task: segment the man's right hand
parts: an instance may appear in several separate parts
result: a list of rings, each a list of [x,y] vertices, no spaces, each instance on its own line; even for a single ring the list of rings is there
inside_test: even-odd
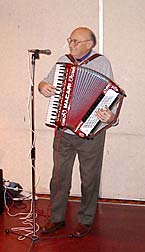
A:
[[[40,93],[44,96],[48,98],[51,96],[55,94],[55,88],[52,84],[44,82],[40,82],[38,86],[38,89]]]

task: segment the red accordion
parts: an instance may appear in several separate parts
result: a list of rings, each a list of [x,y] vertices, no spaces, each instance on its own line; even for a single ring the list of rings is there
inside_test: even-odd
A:
[[[50,127],[67,128],[71,129],[76,134],[83,138],[88,138],[93,137],[99,133],[102,130],[109,128],[112,124],[109,125],[100,121],[96,115],[96,110],[100,108],[104,108],[106,106],[111,110],[115,110],[115,121],[119,114],[123,99],[125,96],[125,92],[109,78],[103,75],[98,72],[85,67],[78,66],[68,63],[57,63],[55,73],[53,85],[56,87],[55,95],[51,97],[49,101],[47,115],[45,124]]]

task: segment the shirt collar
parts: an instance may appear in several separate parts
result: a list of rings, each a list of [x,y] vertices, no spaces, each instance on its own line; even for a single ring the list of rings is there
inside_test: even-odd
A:
[[[85,60],[90,54],[92,50],[91,50],[81,58],[79,59],[76,58],[77,62],[79,62],[79,63]]]

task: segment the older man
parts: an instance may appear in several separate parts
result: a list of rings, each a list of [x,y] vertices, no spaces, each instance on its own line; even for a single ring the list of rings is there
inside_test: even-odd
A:
[[[51,200],[51,218],[41,230],[41,234],[49,234],[65,226],[65,217],[68,197],[71,187],[72,172],[76,153],[78,155],[81,183],[81,201],[78,213],[78,223],[77,228],[73,232],[73,237],[82,237],[86,235],[90,232],[95,217],[97,201],[99,190],[100,178],[102,163],[105,135],[106,131],[103,131],[93,139],[83,139],[76,135],[69,129],[67,129],[63,132],[58,128],[54,138],[53,151],[54,165],[50,184]],[[71,62],[97,71],[112,79],[113,77],[111,66],[109,61],[105,56],[97,54],[93,49],[96,44],[96,38],[93,32],[88,28],[84,27],[80,27],[72,31],[72,32],[67,40],[68,42],[70,53],[69,55],[65,55],[59,58],[58,62],[70,63]],[[41,94],[46,97],[49,97],[55,94],[55,87],[52,85],[55,71],[55,65],[45,79],[40,82],[38,88]],[[101,121],[108,123],[114,122],[114,114],[108,109],[100,109],[96,115]]]

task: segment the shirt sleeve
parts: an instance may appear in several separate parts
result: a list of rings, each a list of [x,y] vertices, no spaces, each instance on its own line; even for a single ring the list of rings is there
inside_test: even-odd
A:
[[[54,65],[48,74],[42,81],[48,83],[53,84],[53,82],[55,71],[55,65]]]
[[[110,62],[107,62],[106,66],[104,70],[104,75],[111,79],[113,82],[114,78],[112,68]]]

